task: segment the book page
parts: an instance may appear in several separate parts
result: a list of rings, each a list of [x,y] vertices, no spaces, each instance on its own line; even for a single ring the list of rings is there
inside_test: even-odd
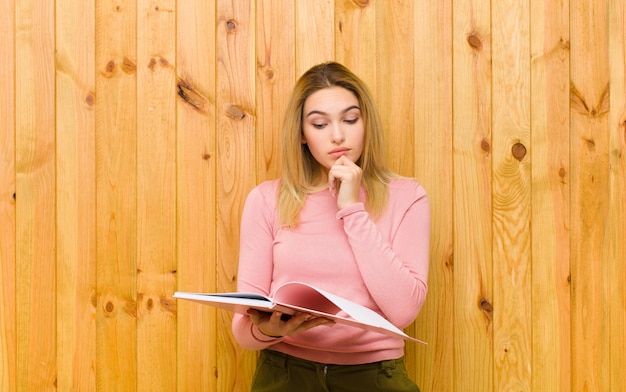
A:
[[[311,310],[330,315],[337,315],[342,309],[323,295],[319,290],[307,284],[298,282],[290,282],[282,285],[276,290],[274,297],[274,302],[278,304],[294,307],[304,311]]]
[[[313,314],[320,316],[326,316],[340,323],[377,331],[386,334],[393,336],[399,336],[405,339],[426,344],[424,342],[409,336],[379,314],[372,310],[364,306],[301,282],[289,282],[279,287],[276,291],[274,298],[275,303],[293,307],[304,312],[311,309]],[[339,315],[340,312],[346,313],[349,317]]]

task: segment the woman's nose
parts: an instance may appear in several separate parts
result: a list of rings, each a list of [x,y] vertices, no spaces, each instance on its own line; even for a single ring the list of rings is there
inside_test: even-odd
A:
[[[332,137],[332,141],[335,143],[340,143],[344,141],[345,141],[345,137],[339,125],[334,125],[333,130]]]

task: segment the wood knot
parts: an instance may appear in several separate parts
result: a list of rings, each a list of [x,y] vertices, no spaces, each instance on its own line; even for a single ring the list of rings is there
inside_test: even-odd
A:
[[[207,99],[194,87],[189,83],[180,77],[177,82],[178,96],[181,98],[194,109],[203,112],[208,112],[209,108],[209,103]]]
[[[116,66],[115,60],[109,60],[105,66],[104,72],[102,72],[102,74],[105,78],[109,78],[113,76],[114,72],[115,72]]]
[[[152,298],[149,298],[146,303],[146,307],[148,311],[150,311],[152,310],[154,306],[154,302]]]
[[[211,155],[207,153],[205,153],[202,155],[202,159],[205,160],[209,160],[211,157]]]
[[[482,310],[486,312],[490,313],[493,311],[493,307],[491,303],[485,299],[481,299],[481,300],[479,305]]]
[[[467,36],[467,41],[469,45],[472,49],[476,51],[480,51],[482,48],[482,42],[478,35],[476,33],[472,33]]]
[[[227,111],[227,115],[232,118],[238,120],[243,120],[246,116],[244,112],[239,107],[235,105],[232,105],[228,107]]]
[[[235,33],[237,30],[238,25],[236,21],[233,19],[228,19],[230,20],[226,21],[226,31],[229,33]]]
[[[370,0],[353,0],[356,5],[363,8],[368,7],[366,6],[370,5]]]
[[[484,152],[489,153],[491,149],[489,141],[488,141],[484,139],[481,142],[481,148]]]
[[[133,74],[136,73],[136,62],[131,59],[127,58],[129,57],[124,57],[122,64],[122,69],[125,73],[129,74]]]
[[[452,253],[446,258],[445,262],[445,266],[450,269],[453,269],[454,267],[454,254]]]
[[[170,66],[170,65],[169,61],[165,58],[163,57],[159,57],[159,63],[161,67],[166,68]]]
[[[136,302],[131,300],[127,300],[125,304],[125,305],[124,309],[126,313],[134,317],[137,317],[137,304]]]
[[[151,58],[149,62],[148,67],[151,71],[154,71],[154,69],[156,66],[157,62],[155,58]]]
[[[93,107],[95,102],[95,97],[93,93],[89,93],[85,98],[85,102],[88,107]]]
[[[160,300],[160,305],[161,309],[165,311],[175,315],[176,313],[176,301],[170,298],[165,298],[161,297]]]
[[[518,142],[519,143],[515,143],[512,147],[512,153],[513,157],[519,161],[520,161],[524,158],[527,152],[526,148],[523,144]]]
[[[114,310],[115,306],[114,305],[111,301],[107,301],[104,307],[105,312],[109,314],[111,314]]]

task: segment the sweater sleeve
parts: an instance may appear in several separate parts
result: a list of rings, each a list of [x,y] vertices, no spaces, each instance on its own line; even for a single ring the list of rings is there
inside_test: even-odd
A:
[[[240,248],[237,287],[238,291],[255,292],[264,295],[269,295],[273,269],[272,249],[274,233],[273,202],[266,199],[267,195],[262,192],[261,188],[257,187],[251,191],[246,200],[242,214],[240,230]],[[263,335],[252,323],[248,315],[235,314],[232,321],[232,329],[234,337],[242,347],[252,350],[261,350],[282,340]]]
[[[422,187],[418,185],[410,201],[390,206],[401,211],[393,211],[397,218],[392,231],[391,238],[384,238],[377,226],[361,202],[338,212],[337,217],[343,220],[345,231],[358,264],[359,271],[374,301],[388,320],[400,328],[408,326],[416,317],[426,297],[429,260],[430,228],[430,213],[427,195]]]

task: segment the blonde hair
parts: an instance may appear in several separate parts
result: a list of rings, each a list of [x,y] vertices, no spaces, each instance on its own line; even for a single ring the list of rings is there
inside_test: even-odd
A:
[[[315,191],[315,186],[325,175],[324,169],[311,154],[307,145],[302,143],[303,109],[306,99],[312,94],[321,89],[338,86],[351,91],[358,99],[365,128],[364,137],[364,148],[361,156],[356,163],[363,170],[362,181],[366,194],[366,208],[376,218],[387,204],[389,180],[397,176],[386,168],[382,123],[371,94],[363,81],[343,65],[335,62],[326,62],[312,67],[300,77],[292,91],[286,110],[282,130],[282,177],[278,193],[278,210],[281,223],[288,226],[293,227],[297,225],[300,212],[308,194]]]

